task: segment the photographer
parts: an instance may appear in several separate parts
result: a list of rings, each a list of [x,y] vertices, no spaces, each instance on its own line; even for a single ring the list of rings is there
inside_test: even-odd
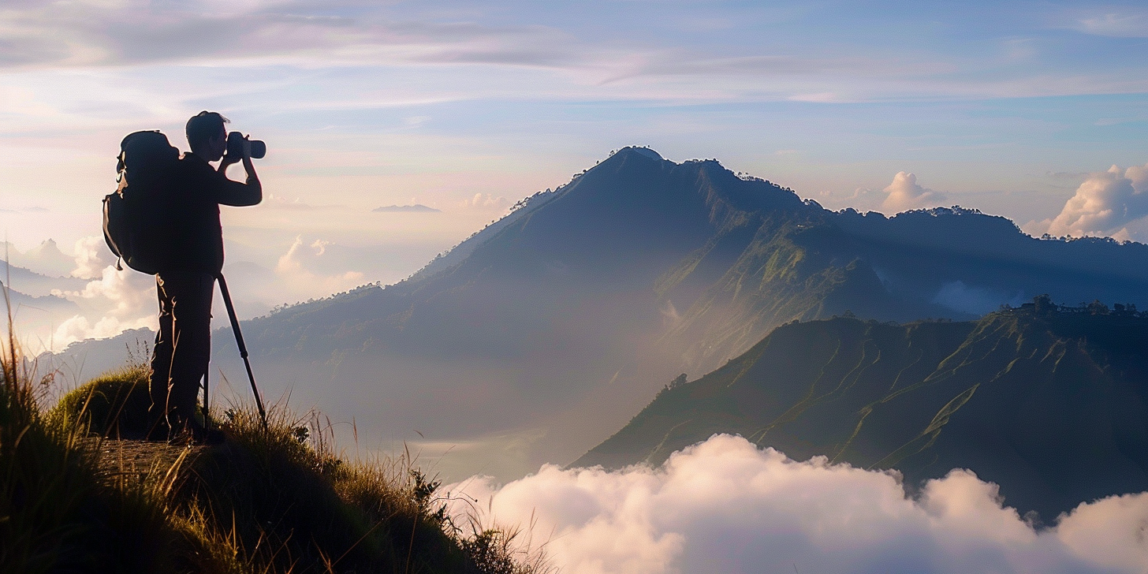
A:
[[[219,206],[251,206],[262,202],[262,189],[251,159],[251,143],[246,137],[229,140],[225,127],[228,120],[216,112],[203,111],[186,122],[186,133],[191,152],[184,155],[177,164],[169,205],[172,255],[156,276],[159,305],[159,327],[152,356],[150,384],[152,432],[154,438],[202,443],[219,442],[223,437],[216,431],[208,431],[193,418],[201,379],[206,375],[210,358],[210,331],[212,299],[215,279],[223,268],[224,252]],[[241,160],[247,176],[244,184],[226,178],[227,167]],[[211,162],[220,161],[218,168],[212,168]]]

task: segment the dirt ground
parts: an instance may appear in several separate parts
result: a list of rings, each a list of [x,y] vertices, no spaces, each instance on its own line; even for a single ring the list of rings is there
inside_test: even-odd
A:
[[[186,465],[207,447],[199,446],[178,446],[170,445],[165,442],[153,442],[136,440],[92,439],[99,447],[99,471],[102,476],[137,476],[143,478],[150,474],[164,475],[181,456],[185,457],[180,465]]]

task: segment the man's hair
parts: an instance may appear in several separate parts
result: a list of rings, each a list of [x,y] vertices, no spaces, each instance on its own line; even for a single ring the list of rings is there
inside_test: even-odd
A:
[[[220,114],[216,112],[201,111],[200,113],[190,118],[186,125],[186,134],[189,145],[194,149],[205,143],[209,140],[218,136],[223,127],[229,120]]]

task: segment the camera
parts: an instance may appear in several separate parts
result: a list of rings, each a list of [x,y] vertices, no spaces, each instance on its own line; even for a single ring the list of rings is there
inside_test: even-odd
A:
[[[243,158],[243,145],[244,135],[237,131],[233,131],[228,135],[227,142],[226,157]],[[257,159],[263,158],[266,154],[266,143],[260,140],[250,140],[251,147],[250,152],[250,158]]]

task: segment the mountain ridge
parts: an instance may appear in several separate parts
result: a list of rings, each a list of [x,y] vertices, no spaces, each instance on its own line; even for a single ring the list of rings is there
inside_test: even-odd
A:
[[[1148,361],[1141,351],[1148,342],[1148,318],[1125,305],[1111,312],[1098,304],[1069,310],[1055,308],[1046,297],[1035,303],[993,313],[977,321],[894,324],[838,318],[781,326],[739,358],[693,382],[668,386],[623,428],[571,465],[618,467],[636,463],[660,464],[673,452],[719,433],[740,434],[762,447],[771,446],[800,461],[818,455],[863,468],[899,470],[910,488],[957,468],[967,468],[998,485],[1010,505],[1051,519],[1085,501],[1148,489]]]

